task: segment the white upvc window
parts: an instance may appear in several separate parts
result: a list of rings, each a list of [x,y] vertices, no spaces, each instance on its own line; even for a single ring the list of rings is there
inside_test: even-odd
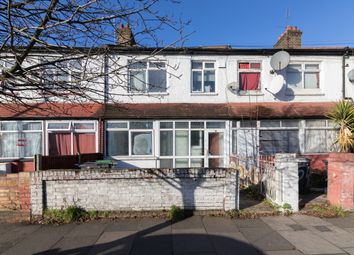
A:
[[[0,159],[26,158],[30,158],[37,154],[42,154],[42,121],[0,121]]]
[[[215,93],[216,91],[216,81],[215,76],[216,78],[215,62],[211,61],[192,61],[192,83],[191,92],[194,93]]]
[[[42,58],[42,63],[49,63],[42,67],[42,72],[41,79],[43,84],[50,86],[56,86],[60,88],[65,88],[69,83],[71,88],[75,83],[79,85],[82,78],[82,59],[75,59],[64,61],[59,61],[52,64],[49,64],[51,60]]]
[[[167,78],[166,63],[163,61],[141,61],[137,62],[130,62],[128,66],[129,72],[128,88],[129,92],[134,93],[162,93],[167,91]]]
[[[320,64],[318,63],[292,63],[290,64],[289,64],[286,70],[286,80],[288,88],[297,89],[308,89],[306,90],[313,89],[311,90],[320,88]]]
[[[108,121],[106,124],[106,140],[107,156],[152,156],[154,144],[153,143],[153,121]]]
[[[71,121],[67,120],[68,121],[47,121],[47,149],[48,155],[73,155],[87,153],[96,153],[98,150],[98,144],[97,125],[96,121],[84,120]]]

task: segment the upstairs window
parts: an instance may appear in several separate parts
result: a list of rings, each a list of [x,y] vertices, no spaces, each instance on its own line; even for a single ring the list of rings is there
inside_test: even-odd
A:
[[[140,62],[130,63],[129,68],[129,91],[132,92],[153,93],[166,92],[167,88],[167,82],[166,75],[167,77],[166,67],[166,63],[162,62],[142,61]]]
[[[192,61],[192,93],[215,93],[216,90],[215,85],[215,63],[213,62],[199,61]]]
[[[239,61],[238,66],[239,86],[240,90],[244,91],[259,90],[260,88],[261,65],[261,63],[259,62],[240,62]]]
[[[320,73],[319,64],[312,64],[314,63],[308,64],[303,63],[301,64],[290,64],[287,68],[287,72],[286,76],[288,88],[299,89],[318,89],[319,87],[320,79],[319,75]]]
[[[61,62],[57,62],[53,64],[44,65],[41,78],[43,83],[46,85],[62,87],[66,87],[69,84],[73,85],[74,84],[79,84],[81,79],[82,69],[82,64],[81,59],[76,59],[74,60],[70,60]],[[49,62],[52,60],[43,60],[43,63]]]

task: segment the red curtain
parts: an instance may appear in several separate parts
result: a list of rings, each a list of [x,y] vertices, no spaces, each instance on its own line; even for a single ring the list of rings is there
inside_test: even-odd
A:
[[[240,89],[243,90],[258,90],[259,83],[260,77],[260,73],[256,72],[252,73],[251,72],[247,73],[240,73]]]
[[[239,69],[249,69],[249,63],[239,63]]]
[[[49,133],[49,155],[55,156],[62,155],[71,155],[71,134],[69,133]]]
[[[96,151],[96,139],[95,133],[75,133],[74,136],[74,154],[81,153],[79,154],[88,153],[95,153]]]

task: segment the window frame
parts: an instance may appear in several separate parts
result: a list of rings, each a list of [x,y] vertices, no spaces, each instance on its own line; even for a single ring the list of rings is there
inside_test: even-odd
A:
[[[105,122],[105,138],[106,136],[105,142],[106,156],[110,157],[121,158],[131,157],[132,158],[153,158],[155,154],[155,146],[154,125],[152,120],[141,121],[137,120],[126,121],[114,120],[110,120]],[[109,155],[108,153],[107,140],[107,136],[109,131],[127,131],[128,133],[128,155]],[[136,132],[151,132],[151,154],[138,155],[134,155],[132,152],[132,133]],[[141,129],[135,128],[131,129],[130,126],[130,122],[149,122],[153,123],[151,128]],[[124,128],[114,128],[108,127],[109,122],[110,123],[126,123],[128,127]]]
[[[192,59],[190,63],[191,65],[191,78],[190,82],[191,86],[190,87],[190,91],[191,95],[217,95],[218,91],[217,82],[217,74],[216,61],[214,60]],[[205,87],[204,78],[205,71],[214,71],[214,78],[215,76],[214,85],[214,92],[210,91],[205,91]],[[194,72],[195,72],[197,71],[201,72],[201,79],[202,77],[201,84],[201,91],[194,91],[193,88],[193,82]],[[193,68],[193,62],[202,63],[202,68],[200,69]],[[206,64],[211,64],[211,63],[215,66],[212,68],[205,67]]]
[[[160,59],[148,60],[140,60],[136,59],[138,60],[129,60],[127,70],[128,68],[127,90],[128,94],[167,94],[168,92],[168,64],[167,60]],[[161,70],[165,71],[165,78],[166,82],[165,91],[149,91],[149,85],[150,87],[149,78],[149,70]],[[131,71],[145,71],[144,91],[140,91],[138,90],[132,89],[130,79],[131,81]],[[131,64],[132,65],[137,63],[146,63],[146,68],[131,68]],[[151,62],[152,63],[161,63],[165,64],[163,68],[159,67],[150,67]]]
[[[237,62],[237,79],[239,86],[240,87],[239,92],[241,95],[244,94],[260,93],[262,90],[262,65],[263,61],[261,60],[240,60],[238,61]],[[258,88],[255,90],[242,90],[241,87],[241,83],[240,74],[242,73],[259,73],[260,77],[259,78]],[[239,65],[243,63],[248,63],[250,68],[246,69],[241,69]],[[251,64],[258,64],[260,65],[259,69],[251,68]]]
[[[44,134],[43,136],[44,129],[44,125],[43,121],[29,120],[15,120],[13,121],[7,120],[3,121],[0,121],[0,125],[3,123],[17,123],[17,130],[4,130],[0,129],[0,133],[16,133],[20,134],[31,133],[40,133],[41,137],[41,150],[40,152],[42,155],[45,147],[44,140]],[[32,122],[41,124],[41,129],[35,130],[25,130],[23,129],[23,125],[19,125],[19,124],[26,123],[32,123]],[[22,159],[30,159],[34,157],[34,154],[33,156],[27,157],[23,156],[15,157],[0,157],[1,160],[5,160]]]
[[[45,147],[46,155],[49,155],[49,134],[52,133],[66,133],[71,135],[70,141],[71,143],[71,154],[69,155],[74,155],[74,135],[77,133],[94,133],[95,135],[95,150],[97,154],[99,146],[98,141],[99,141],[98,132],[98,125],[97,121],[93,120],[49,120],[51,121],[46,121],[46,142]],[[94,124],[94,128],[92,129],[75,129],[74,126],[75,123],[89,123]],[[60,129],[56,128],[56,129],[49,128],[49,124],[53,124],[51,123],[69,123],[69,127],[65,129]]]
[[[327,142],[328,138],[327,134],[328,135],[327,131],[338,131],[338,129],[334,127],[336,126],[329,124],[332,122],[328,119],[308,119],[304,120],[304,132],[303,136],[304,142],[304,154],[327,154],[331,152],[332,151],[331,148],[328,148],[328,144],[326,141],[325,145],[326,144],[325,152],[310,152],[305,149],[307,149],[306,144],[307,146],[306,131],[311,130],[324,130],[326,133],[326,137],[324,138]],[[309,127],[306,122],[312,120],[321,120],[325,121],[325,126]]]
[[[309,92],[313,91],[317,92],[322,89],[321,88],[321,70],[322,72],[321,64],[323,64],[319,61],[310,61],[312,62],[306,61],[294,61],[289,64],[286,70],[286,82],[287,90],[302,91]],[[301,70],[298,71],[301,73],[301,86],[300,88],[289,85],[288,80],[288,72],[289,74],[288,68],[292,66],[290,65],[301,65]],[[318,73],[318,87],[316,88],[305,88],[305,73],[314,73],[314,72]],[[307,64],[308,65],[318,65],[318,69],[306,69]],[[289,72],[292,73],[298,73],[296,72]]]

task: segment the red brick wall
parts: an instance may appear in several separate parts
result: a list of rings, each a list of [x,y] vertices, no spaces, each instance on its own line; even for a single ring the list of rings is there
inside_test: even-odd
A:
[[[11,162],[11,171],[12,173],[25,172],[33,172],[34,170],[34,165],[33,160],[29,161],[17,161]]]
[[[20,173],[16,173],[12,174],[0,175],[0,211],[13,211],[20,212],[24,218],[28,218],[30,211],[30,191],[29,187],[30,183],[30,173],[24,172]]]
[[[310,169],[314,171],[324,171],[326,170],[326,166],[323,160],[328,160],[329,155],[327,154],[306,154],[304,155],[303,156],[311,160],[310,161]]]
[[[354,209],[354,153],[330,153],[328,161],[328,184],[327,199],[331,204],[343,207],[345,209]]]

